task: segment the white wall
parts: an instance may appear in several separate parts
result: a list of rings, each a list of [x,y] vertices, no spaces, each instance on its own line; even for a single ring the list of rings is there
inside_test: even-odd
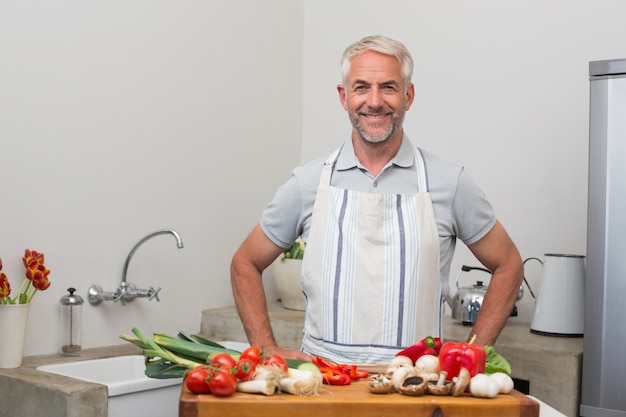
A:
[[[141,287],[162,286],[160,303],[137,300],[129,304],[84,305],[84,348],[120,343],[118,335],[134,326],[148,332],[198,331],[201,309],[232,304],[227,267],[232,253],[257,220],[262,209],[295,164],[329,152],[345,139],[350,127],[336,97],[340,55],[347,44],[371,33],[384,33],[404,41],[415,56],[417,100],[407,116],[406,131],[415,142],[431,151],[464,164],[488,196],[525,257],[551,252],[585,253],[588,90],[587,61],[624,57],[626,4],[619,1],[442,1],[306,1],[282,0],[218,2],[149,0],[82,2],[78,0],[3,2],[0,12],[0,255],[14,287],[19,286],[20,258],[25,247],[45,252],[53,286],[37,295],[31,308],[25,355],[51,353],[57,351],[58,299],[73,285],[85,299],[88,286],[96,283],[111,291],[118,286],[127,252],[145,234],[169,226],[181,233],[186,248],[178,252],[170,235],[147,242],[134,256],[128,279]],[[474,263],[465,248],[459,248],[451,279],[462,263]],[[526,296],[521,319],[530,320],[531,304]],[[539,283],[538,270],[531,270],[531,285]],[[270,281],[266,280],[270,294],[276,296]]]
[[[135,326],[146,332],[199,331],[201,309],[232,304],[228,267],[232,253],[255,224],[263,207],[300,157],[301,95],[302,2],[288,0],[215,2],[148,0],[82,2],[69,0],[51,1],[2,2],[0,13],[0,255],[15,291],[23,273],[20,257],[26,247],[42,251],[51,270],[51,288],[36,295],[31,308],[24,355],[51,353],[58,351],[58,301],[71,285],[85,298],[83,348],[124,343],[117,336]],[[86,302],[88,287],[95,283],[112,292],[120,283],[123,263],[132,246],[145,235],[168,226],[180,232],[186,248],[177,251],[173,236],[160,236],[140,247],[131,264],[127,279],[141,288],[162,286],[160,303],[137,300],[124,306],[108,302],[95,307]]]
[[[623,25],[626,3],[608,0],[573,2],[565,0],[535,1],[438,1],[390,0],[383,4],[372,0],[340,2],[322,1],[306,2],[305,17],[304,122],[302,159],[307,160],[328,153],[345,140],[350,128],[347,116],[340,106],[335,88],[340,81],[339,60],[345,46],[367,35],[381,33],[401,40],[411,51],[415,61],[416,100],[406,118],[405,131],[417,145],[446,158],[463,164],[493,203],[497,213],[525,258],[551,252],[586,254],[588,110],[588,61],[626,57],[626,29]],[[471,253],[460,243],[451,271],[451,289],[462,264],[477,265]],[[532,287],[538,293],[541,272],[538,262],[528,262],[526,271]],[[527,294],[520,304],[520,320],[531,322],[533,299]],[[462,287],[486,277],[484,273],[464,273],[460,278]]]

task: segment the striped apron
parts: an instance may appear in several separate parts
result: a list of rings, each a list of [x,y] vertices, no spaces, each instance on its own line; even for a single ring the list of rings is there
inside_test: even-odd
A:
[[[318,355],[339,363],[374,364],[388,363],[399,349],[429,335],[438,337],[441,333],[441,289],[439,283],[439,243],[437,226],[427,183],[425,164],[420,151],[415,148],[415,155],[418,192],[414,194],[382,194],[358,192],[330,186],[331,175],[339,150],[332,154],[323,167],[312,216],[312,222],[301,274],[302,286],[307,302],[303,335],[302,351],[312,355]]]

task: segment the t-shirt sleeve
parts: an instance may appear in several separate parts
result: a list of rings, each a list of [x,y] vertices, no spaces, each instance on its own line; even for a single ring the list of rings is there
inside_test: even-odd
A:
[[[452,208],[453,221],[457,237],[467,245],[477,242],[489,232],[495,224],[497,220],[492,206],[482,191],[466,172],[463,168],[459,172],[457,188],[454,198]]]
[[[324,160],[320,159],[293,170],[289,178],[276,192],[273,198],[264,211],[260,221],[261,228],[269,239],[277,245],[284,248],[289,246],[300,236],[306,243],[308,235],[315,198]]]
[[[300,235],[298,224],[302,205],[297,180],[293,172],[289,179],[282,186],[278,188],[273,198],[265,209],[261,217],[260,226],[263,231],[270,240],[277,245],[283,248],[289,247],[294,240]]]

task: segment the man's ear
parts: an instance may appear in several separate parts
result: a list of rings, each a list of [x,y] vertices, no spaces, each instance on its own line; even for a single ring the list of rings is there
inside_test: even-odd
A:
[[[415,96],[414,85],[413,83],[410,83],[407,89],[406,96],[406,102],[405,111],[408,111],[411,106],[413,101],[414,101]]]
[[[348,110],[347,99],[346,91],[343,85],[344,84],[339,84],[338,86],[337,84],[337,89],[339,96],[340,101],[342,105],[345,110]]]

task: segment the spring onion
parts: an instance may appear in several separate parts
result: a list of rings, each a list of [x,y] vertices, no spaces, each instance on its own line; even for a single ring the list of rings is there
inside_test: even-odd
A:
[[[273,395],[276,390],[276,384],[269,380],[252,380],[248,381],[238,381],[236,391],[245,393],[256,394]]]

